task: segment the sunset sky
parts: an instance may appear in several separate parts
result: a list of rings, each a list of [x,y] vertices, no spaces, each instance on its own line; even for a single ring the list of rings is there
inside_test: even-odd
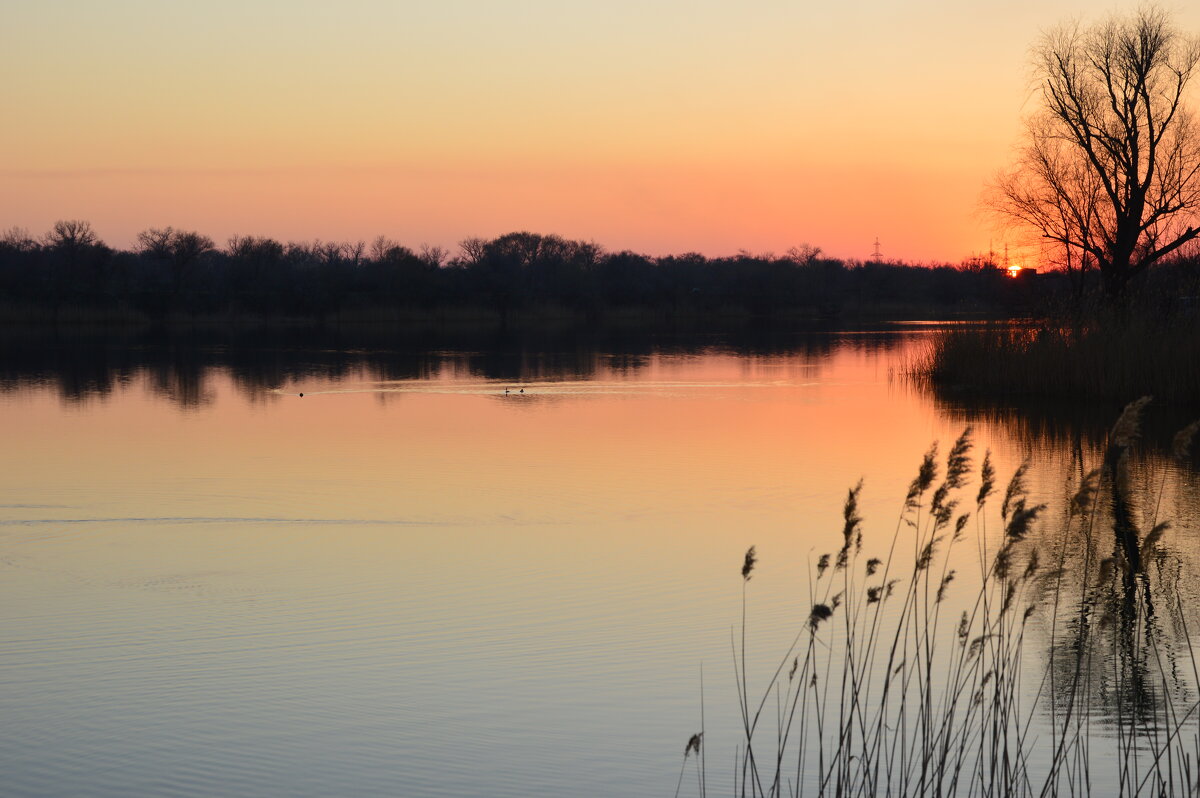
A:
[[[414,247],[526,229],[656,254],[691,251],[720,256],[742,249],[779,252],[806,242],[842,257],[867,257],[877,235],[887,258],[955,261],[1005,240],[979,208],[981,187],[1009,160],[1023,114],[1034,108],[1026,61],[1039,32],[1074,17],[1097,19],[1097,4],[1076,0],[1042,0],[980,5],[945,0],[824,2],[767,0],[509,0],[182,1],[140,0],[7,0],[0,35],[0,98],[7,113],[0,128],[0,228],[22,226],[39,235],[57,218],[87,218],[110,245],[129,246],[139,229],[168,225],[199,230],[221,242],[235,232],[289,239],[355,240],[386,234]],[[1166,5],[1182,28],[1200,32],[1200,3]]]

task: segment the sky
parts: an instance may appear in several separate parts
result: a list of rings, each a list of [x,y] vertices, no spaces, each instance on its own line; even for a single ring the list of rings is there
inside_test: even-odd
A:
[[[866,258],[878,237],[883,256],[920,262],[955,262],[1013,239],[979,207],[985,184],[1011,161],[1025,115],[1037,108],[1027,61],[1041,32],[1070,19],[1093,20],[1136,4],[1053,0],[976,4],[938,0],[821,0],[406,0],[204,0],[6,0],[0,39],[0,229],[21,226],[37,236],[59,218],[85,218],[111,246],[126,247],[146,228],[168,226],[201,231],[222,244],[232,234],[268,235],[283,240],[370,240],[381,233],[415,248],[423,243],[452,248],[462,239],[528,229],[651,254],[776,252],[807,243],[837,257]],[[1200,4],[1167,4],[1181,28],[1200,33]]]

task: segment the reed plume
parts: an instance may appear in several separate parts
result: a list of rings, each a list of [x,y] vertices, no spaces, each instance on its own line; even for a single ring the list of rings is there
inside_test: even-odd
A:
[[[945,483],[952,489],[957,489],[963,486],[965,478],[969,473],[971,462],[969,453],[973,445],[971,440],[972,428],[968,425],[952,447],[947,459],[947,465]]]
[[[757,560],[756,547],[752,545],[745,553],[743,565],[741,571],[742,576],[744,581],[749,581],[752,572],[756,564]]]
[[[920,498],[928,489],[936,477],[937,469],[936,461],[937,449],[937,444],[935,441],[925,454],[919,467],[917,476],[910,485],[905,501],[905,507],[915,507]]]
[[[1170,529],[1171,525],[1171,521],[1162,521],[1154,526],[1147,534],[1142,543],[1141,550],[1144,554],[1157,545],[1166,531]]]
[[[1177,432],[1173,439],[1172,451],[1174,456],[1180,460],[1186,460],[1197,437],[1200,433],[1200,419],[1193,422]]]
[[[1144,396],[1129,403],[1123,410],[1110,432],[1109,441],[1110,448],[1126,449],[1135,443],[1141,433],[1141,419],[1144,409],[1153,399],[1149,396]]]
[[[978,508],[982,509],[988,497],[992,492],[994,488],[995,478],[995,471],[991,461],[990,449],[985,452],[984,459],[981,468],[981,485],[976,499]]]
[[[1006,535],[1011,539],[1020,540],[1026,537],[1038,515],[1047,508],[1045,504],[1039,504],[1027,507],[1026,498],[1022,496],[1016,500],[1010,509],[1011,511],[1006,528]]]
[[[1070,503],[1070,510],[1072,514],[1085,514],[1089,508],[1098,489],[1099,480],[1101,473],[1100,469],[1094,469],[1084,476],[1077,491],[1072,497]]]
[[[941,603],[944,599],[947,586],[954,580],[956,574],[956,570],[950,569],[942,579],[936,595],[936,603]]]
[[[1007,522],[1010,510],[1015,500],[1019,497],[1024,495],[1026,491],[1024,479],[1029,466],[1028,460],[1025,460],[1016,470],[1010,480],[1007,487],[1001,509],[1001,518]]]

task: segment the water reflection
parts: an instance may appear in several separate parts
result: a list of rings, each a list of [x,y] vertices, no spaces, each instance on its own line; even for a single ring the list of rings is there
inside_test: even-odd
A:
[[[645,794],[648,785],[676,778],[680,723],[696,707],[696,665],[703,659],[713,696],[733,693],[728,634],[738,594],[725,589],[746,546],[759,545],[749,668],[778,665],[773,631],[790,640],[806,616],[795,566],[825,550],[846,488],[865,475],[862,514],[877,546],[930,438],[949,442],[970,422],[1003,477],[1030,458],[1031,501],[1052,507],[1020,546],[1041,552],[1040,602],[1025,643],[1031,675],[1021,688],[1041,694],[1036,732],[1063,728],[1068,711],[1109,728],[1165,728],[1197,695],[1188,631],[1199,628],[1198,471],[1169,455],[1170,434],[1188,420],[1151,404],[1142,440],[1098,487],[1087,515],[1069,509],[1083,479],[1102,464],[1116,408],[989,406],[928,396],[892,378],[928,329],[880,328],[706,334],[568,330],[540,335],[401,334],[376,330],[0,337],[0,385],[6,443],[16,452],[3,481],[0,606],[30,608],[5,617],[9,682],[0,760],[20,763],[18,794],[147,794],[138,780],[191,771],[196,794],[344,794],[365,780],[387,794]],[[721,728],[737,731],[738,719],[711,704],[706,743],[723,752]],[[951,594],[971,596],[970,568],[963,567]],[[295,729],[305,730],[309,743],[267,745]],[[1079,696],[1061,689],[1079,675]],[[1048,665],[1053,684],[1036,684]]]
[[[888,351],[905,339],[891,326],[864,330],[818,329],[782,332],[739,330],[719,334],[661,333],[651,335],[611,329],[565,330],[546,332],[511,331],[487,335],[464,333],[405,333],[366,326],[334,331],[318,329],[262,330],[176,334],[149,331],[73,334],[55,330],[0,334],[0,391],[17,391],[30,386],[51,386],[65,402],[76,403],[109,396],[114,390],[145,375],[154,393],[186,409],[212,402],[211,382],[215,372],[228,373],[239,390],[255,400],[270,401],[270,391],[309,380],[391,382],[448,379],[468,379],[520,383],[594,379],[598,375],[631,377],[650,368],[655,356],[684,356],[715,352],[734,352],[749,364],[764,359],[801,360],[820,370],[835,347],[863,351]]]
[[[1084,537],[1086,557],[1080,564],[1080,598],[1071,635],[1055,644],[1055,652],[1084,651],[1085,682],[1097,705],[1087,708],[1106,723],[1162,731],[1172,729],[1172,718],[1188,714],[1197,694],[1196,667],[1188,628],[1197,629],[1199,604],[1184,586],[1195,583],[1198,573],[1194,549],[1190,545],[1197,515],[1196,496],[1178,471],[1167,472],[1163,459],[1131,464],[1128,453],[1110,454],[1098,476],[1100,504],[1095,508],[1096,522]],[[1165,497],[1177,516],[1174,522],[1162,516],[1161,503]]]
[[[1045,713],[1058,741],[1092,723],[1118,737],[1124,747],[1150,749],[1166,745],[1185,718],[1193,716],[1200,684],[1191,630],[1200,629],[1200,564],[1195,543],[1200,519],[1200,481],[1190,446],[1180,451],[1168,430],[1182,418],[1178,408],[1156,408],[1150,402],[1140,414],[1127,410],[1122,422],[1100,426],[1095,410],[1050,414],[1044,404],[1031,413],[1019,408],[953,406],[951,414],[997,428],[1025,449],[1038,484],[1037,494],[1053,511],[1022,546],[1050,556],[1056,566],[1040,580],[1039,606],[1043,620],[1039,645],[1048,680],[1043,689]]]

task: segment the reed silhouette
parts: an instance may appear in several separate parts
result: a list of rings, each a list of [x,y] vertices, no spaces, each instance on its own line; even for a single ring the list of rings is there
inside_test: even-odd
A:
[[[856,795],[1188,795],[1200,792],[1196,765],[1200,742],[1197,693],[1200,681],[1179,589],[1146,567],[1169,527],[1157,518],[1149,532],[1140,533],[1132,510],[1138,498],[1128,464],[1148,398],[1130,403],[1109,433],[1106,452],[1094,470],[1078,480],[1065,504],[1064,527],[1048,540],[1034,534],[1048,509],[1028,494],[1029,464],[1019,467],[999,494],[990,452],[974,472],[970,428],[953,444],[939,482],[936,444],[923,458],[881,557],[863,555],[875,542],[865,538],[858,510],[861,482],[847,493],[838,550],[819,556],[810,577],[808,616],[765,683],[754,688],[746,677],[746,589],[759,553],[751,546],[742,565],[743,608],[733,647],[741,736],[735,752],[734,793],[741,796]],[[964,555],[978,567],[978,589],[960,600],[951,594]],[[1200,424],[1181,430],[1176,454],[1189,458]],[[698,795],[707,793],[707,772],[695,758]],[[693,735],[684,752],[683,769],[702,737]],[[900,554],[905,531],[912,535],[912,555]],[[1044,657],[1038,657],[1031,623],[1043,639]],[[951,606],[962,611],[955,622],[942,618]],[[998,523],[995,548],[987,526]]]
[[[941,333],[924,356],[911,366],[911,376],[943,395],[964,394],[1004,402],[1033,398],[1067,398],[1077,404],[1130,400],[1148,390],[1162,401],[1186,404],[1200,400],[1200,372],[1190,364],[1200,361],[1200,313],[1167,307],[1128,311],[1118,315],[1103,312],[1084,319],[1043,318],[1035,325],[952,330]]]

